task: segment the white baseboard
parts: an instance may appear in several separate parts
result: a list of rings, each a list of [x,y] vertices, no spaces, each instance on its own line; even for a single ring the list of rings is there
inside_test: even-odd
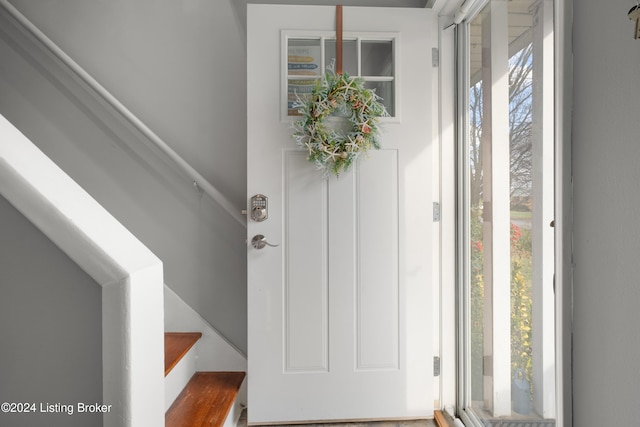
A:
[[[238,426],[238,422],[241,416],[243,410],[245,406],[237,399],[230,411],[225,421],[223,427],[234,427]]]

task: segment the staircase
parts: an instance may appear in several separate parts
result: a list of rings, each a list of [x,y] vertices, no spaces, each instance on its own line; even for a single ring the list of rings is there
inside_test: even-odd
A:
[[[166,145],[6,0],[0,0],[0,56],[13,66],[0,72],[0,82],[5,88],[0,119],[0,193],[102,287],[103,399],[115,407],[105,418],[105,425],[200,426],[234,426],[247,399],[246,383],[238,390],[247,369],[246,355],[212,326],[211,321],[219,321],[211,303],[205,313],[197,312],[164,285],[164,266],[154,252],[161,253],[198,297],[212,301],[221,296],[236,296],[236,285],[245,280],[241,268],[231,268],[237,257],[217,256],[218,250],[233,254],[245,251],[245,230],[213,203],[183,203],[210,186],[195,178],[187,180],[169,164],[160,147]],[[174,344],[170,333],[164,380],[161,374],[162,331],[203,331],[197,334],[180,334]],[[25,127],[24,132],[39,135],[37,147],[3,115],[11,115]],[[203,247],[197,257],[185,257],[176,247]],[[171,223],[175,216],[195,219],[183,221],[181,233],[176,234]],[[171,205],[171,214],[156,219],[155,211]],[[222,268],[231,272],[222,281],[211,272]],[[226,246],[202,245],[203,241],[214,242],[223,238]],[[240,303],[236,311],[239,317],[246,308]],[[140,239],[156,242],[150,249]],[[153,203],[139,195],[153,194]],[[119,222],[108,211],[122,214]],[[194,181],[198,192],[192,193]],[[238,257],[236,267],[243,266]]]
[[[245,376],[245,372],[196,372],[195,363],[197,356],[195,347],[202,334],[186,332],[170,332],[165,334],[165,404],[167,408],[165,416],[165,427],[202,427],[206,426],[223,427],[235,427],[242,408],[236,399]]]

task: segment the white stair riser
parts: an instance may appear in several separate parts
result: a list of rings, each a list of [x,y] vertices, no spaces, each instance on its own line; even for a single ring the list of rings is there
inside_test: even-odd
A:
[[[202,337],[198,342],[196,371],[240,371],[247,372],[248,368],[246,356],[227,342],[219,333],[173,291],[165,285],[164,290],[165,314],[165,331],[202,331]],[[247,390],[246,382],[240,390],[237,400],[243,405],[247,406]]]
[[[196,343],[168,374],[165,378],[165,411],[169,409],[169,408],[180,393],[184,388],[196,371],[197,349],[199,343]]]

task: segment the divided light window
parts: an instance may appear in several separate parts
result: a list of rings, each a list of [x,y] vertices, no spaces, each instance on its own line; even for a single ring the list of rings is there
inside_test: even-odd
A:
[[[484,427],[501,425],[518,426],[534,425],[555,426],[556,404],[554,256],[554,105],[553,0],[489,0],[466,24],[466,97],[467,111],[464,168],[465,202],[462,214],[465,219],[464,241],[465,275],[462,286],[464,321],[463,343],[464,347],[462,413],[467,424]]]
[[[365,81],[365,87],[376,90],[391,117],[397,116],[395,53],[395,41],[396,35],[392,34],[387,35],[383,34],[361,36],[345,33],[343,39],[343,71],[352,76],[362,77]],[[299,113],[293,106],[298,97],[304,98],[311,90],[316,81],[336,61],[336,41],[334,36],[302,36],[297,35],[285,35],[286,51],[285,75],[286,101],[286,112],[285,116],[295,116]]]

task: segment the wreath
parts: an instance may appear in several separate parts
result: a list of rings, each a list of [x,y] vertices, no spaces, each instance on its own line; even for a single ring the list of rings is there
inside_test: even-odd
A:
[[[373,90],[364,87],[364,79],[357,77],[350,77],[347,73],[337,74],[330,70],[316,82],[309,96],[304,98],[298,97],[294,106],[303,118],[293,124],[294,131],[293,138],[298,146],[308,151],[307,159],[315,164],[326,176],[331,172],[337,176],[342,172],[346,172],[361,153],[365,153],[370,149],[380,149],[378,122],[379,117],[388,115],[380,97]],[[339,117],[345,124],[344,129],[336,129],[334,117]]]

